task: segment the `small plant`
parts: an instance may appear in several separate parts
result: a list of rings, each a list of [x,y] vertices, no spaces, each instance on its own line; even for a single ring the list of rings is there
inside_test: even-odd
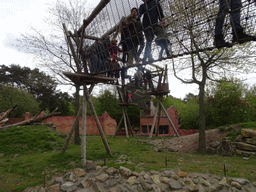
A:
[[[222,132],[226,130],[227,129],[223,126],[221,126],[217,128]]]

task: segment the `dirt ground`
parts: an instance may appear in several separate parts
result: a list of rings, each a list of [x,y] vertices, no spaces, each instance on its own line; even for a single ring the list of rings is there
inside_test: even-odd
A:
[[[163,150],[167,150],[171,152],[184,152],[182,153],[189,152],[195,152],[198,150],[199,142],[199,133],[197,133],[193,134],[184,136],[177,137],[170,139],[164,139],[150,140],[149,143],[153,144],[156,146],[156,150],[159,151]],[[221,142],[228,132],[226,131],[221,131],[218,129],[212,129],[206,131],[206,143],[207,147],[209,147],[209,143],[217,141]]]

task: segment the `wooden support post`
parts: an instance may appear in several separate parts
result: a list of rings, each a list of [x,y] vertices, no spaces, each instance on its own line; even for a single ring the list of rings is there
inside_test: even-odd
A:
[[[87,89],[86,85],[83,86],[84,90],[83,96],[83,100],[82,109],[83,107],[82,114],[82,131],[81,148],[81,163],[83,168],[85,168],[86,164],[86,119],[87,107],[87,103],[85,90]]]
[[[125,127],[126,136],[129,140],[129,136],[127,127],[126,116],[124,110],[124,108],[122,108],[124,119],[124,121]]]
[[[84,86],[84,90],[87,100],[87,101],[89,104],[90,108],[93,113],[96,123],[100,133],[102,139],[107,152],[110,154],[111,154],[111,151],[106,138],[100,123],[97,115],[93,104],[91,98],[89,94],[86,86]]]
[[[176,136],[180,137],[179,136],[179,134],[176,129],[171,119],[168,114],[168,113],[160,101],[159,102],[161,106],[161,108],[162,108],[170,123],[172,127],[176,134]]]
[[[159,134],[159,128],[161,116],[161,107],[159,103],[158,108],[158,118],[157,125],[155,131],[157,137]],[[160,97],[159,95],[160,99],[158,99],[158,102],[161,102],[162,100],[162,96],[163,98],[162,94]]]
[[[156,112],[154,116],[153,122],[151,128],[149,137],[151,140],[152,136],[154,130],[156,119],[158,113]],[[158,110],[159,108],[159,103],[158,101],[157,108]]]
[[[66,150],[71,138],[75,128],[78,124],[79,123],[79,119],[82,113],[83,104],[79,109],[79,110],[77,114],[74,122],[68,134],[65,142],[61,150],[61,154],[65,153]],[[89,89],[89,93],[91,93],[93,89],[94,85],[95,84],[92,84]]]
[[[79,123],[79,119],[82,113],[82,110],[83,106],[80,107],[74,122],[68,134],[65,142],[61,150],[61,154],[65,153],[66,150],[68,145],[73,133],[75,128],[78,124]]]
[[[124,118],[124,113],[120,121],[116,130],[115,135],[115,137],[117,133]]]
[[[127,120],[131,133],[132,137],[133,136],[131,123],[130,122],[128,114],[126,108],[124,110]]]
[[[77,68],[77,72],[81,72],[80,62],[75,52],[75,50],[72,43],[66,27],[64,23],[61,25],[63,25],[63,29],[65,34],[67,38],[67,41],[69,45],[70,49],[72,53],[72,55],[74,58],[75,63]]]

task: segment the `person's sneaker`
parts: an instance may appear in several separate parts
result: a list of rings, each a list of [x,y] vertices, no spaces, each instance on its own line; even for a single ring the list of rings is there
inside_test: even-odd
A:
[[[244,33],[239,33],[241,34],[237,34],[237,36],[235,35],[233,35],[233,41],[232,39],[233,43],[236,42],[240,44],[242,44],[249,41],[256,41],[256,37],[254,36],[248,35]]]
[[[214,43],[215,47],[218,49],[225,47],[231,47],[232,45],[224,40],[222,39],[220,40],[215,40]]]

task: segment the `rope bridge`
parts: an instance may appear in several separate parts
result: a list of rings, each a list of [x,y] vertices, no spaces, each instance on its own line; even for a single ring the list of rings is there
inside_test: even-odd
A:
[[[110,76],[113,71],[131,67],[144,65],[159,61],[181,56],[215,49],[214,40],[216,19],[222,14],[218,14],[220,6],[218,0],[160,0],[159,3],[162,10],[164,18],[160,18],[158,22],[153,24],[150,17],[149,18],[151,25],[145,28],[143,17],[150,13],[150,9],[154,10],[154,6],[150,8],[146,6],[147,11],[141,12],[141,8],[142,0],[102,0],[88,18],[84,20],[83,24],[78,31],[71,32],[62,24],[70,46],[73,46],[73,54],[76,64],[83,68],[83,73],[94,74],[104,73],[108,72]],[[256,8],[254,0],[242,0],[240,5],[233,6],[233,3],[239,2],[239,0],[231,0],[231,5],[227,0],[220,0],[226,2],[226,14],[222,30],[223,38],[227,42],[232,46],[240,42],[235,40],[240,33],[231,27],[236,22],[231,15],[234,13],[240,13],[240,24],[245,34],[252,35],[253,38],[242,42],[255,40],[253,35],[256,34],[255,28],[256,16],[255,18]],[[145,35],[147,28],[153,33],[153,40],[149,52],[152,56],[145,60],[145,52],[147,48],[147,38]],[[129,27],[132,23],[134,29],[134,21],[138,22],[142,22],[141,31],[132,32]],[[117,54],[113,55],[110,48],[112,43],[119,45],[120,50],[114,50]],[[138,8],[136,17],[131,16],[131,8]],[[129,36],[125,35],[125,28],[128,28]],[[140,46],[142,46],[142,51],[139,55],[138,51]],[[159,6],[156,2],[157,10],[159,13]],[[134,42],[137,37],[137,46]],[[168,49],[163,48],[166,44]],[[131,42],[128,47],[128,40]]]

